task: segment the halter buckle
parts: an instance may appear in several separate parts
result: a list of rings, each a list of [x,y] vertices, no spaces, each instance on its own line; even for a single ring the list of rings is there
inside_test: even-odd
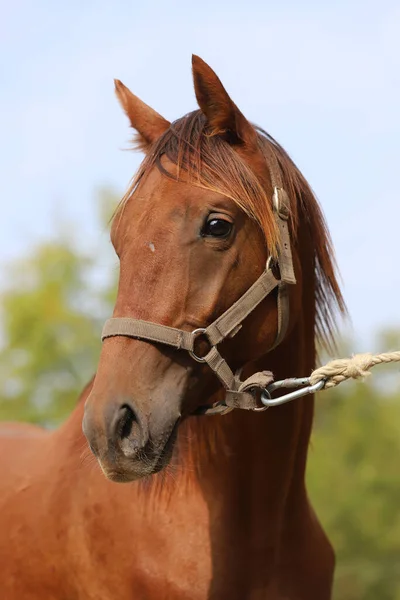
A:
[[[279,187],[275,186],[273,192],[273,196],[272,200],[273,202],[273,207],[275,211],[282,220],[287,221],[289,218],[289,200],[286,193],[284,189]]]

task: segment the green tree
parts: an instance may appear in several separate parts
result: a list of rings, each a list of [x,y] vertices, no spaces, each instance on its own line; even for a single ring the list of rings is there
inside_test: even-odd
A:
[[[0,419],[19,419],[48,424],[56,424],[66,416],[74,405],[81,389],[96,369],[100,348],[100,334],[103,321],[109,315],[113,299],[117,270],[111,270],[111,277],[103,272],[101,279],[106,281],[101,285],[96,280],[101,254],[93,249],[90,253],[81,249],[70,232],[80,228],[62,226],[54,238],[44,242],[34,249],[28,257],[17,260],[8,266],[8,279],[10,283],[1,295],[2,341],[0,348]],[[97,198],[103,223],[107,221],[116,203],[116,195],[109,190],[100,190]]]

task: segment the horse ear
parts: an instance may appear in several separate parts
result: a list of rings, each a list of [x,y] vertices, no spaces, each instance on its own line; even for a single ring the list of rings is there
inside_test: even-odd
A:
[[[114,79],[116,96],[129,119],[132,127],[137,131],[137,135],[135,139],[136,146],[141,150],[146,152],[152,143],[156,141],[169,127],[170,123],[159,114],[133,94],[122,82]]]
[[[229,96],[215,72],[198,56],[192,54],[192,66],[195,92],[197,101],[201,110],[206,117],[211,131],[211,135],[220,135],[224,137],[232,143],[243,143],[251,147],[257,147],[257,135],[254,128],[240,111]]]

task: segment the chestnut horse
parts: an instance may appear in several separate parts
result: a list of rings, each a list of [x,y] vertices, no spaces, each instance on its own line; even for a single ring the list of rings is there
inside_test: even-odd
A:
[[[0,597],[9,600],[160,600],[164,599],[219,600],[326,600],[330,599],[335,556],[310,504],[305,487],[306,462],[313,417],[312,396],[260,412],[260,379],[268,380],[267,368],[278,378],[309,375],[315,364],[317,338],[332,342],[335,312],[344,310],[330,240],[320,208],[307,182],[282,148],[269,135],[249,123],[230,98],[215,73],[198,56],[193,58],[194,87],[199,109],[170,124],[116,80],[116,92],[146,156],[138,174],[112,220],[112,241],[120,261],[120,282],[113,318],[106,326],[98,371],[70,418],[57,430],[49,433],[27,425],[4,425],[1,444],[0,549]],[[87,448],[81,421],[94,460],[81,460]],[[212,405],[225,414],[210,417]]]

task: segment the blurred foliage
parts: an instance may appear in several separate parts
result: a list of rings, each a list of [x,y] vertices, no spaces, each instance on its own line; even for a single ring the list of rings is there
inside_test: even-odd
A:
[[[400,378],[397,365],[392,365],[397,372],[397,393],[384,393],[369,381],[365,383],[348,383],[340,388],[320,393],[317,398],[317,411],[308,464],[308,488],[319,517],[335,549],[337,559],[335,583],[335,600],[400,600]],[[374,383],[378,377],[377,368],[374,372]]]
[[[308,488],[317,513],[335,548],[337,561],[334,596],[336,600],[400,600],[400,379],[398,366],[376,367],[372,377],[363,384],[348,383],[337,389],[320,393],[317,399],[316,416],[308,464]],[[33,249],[29,255],[9,266],[9,284],[2,292],[0,299],[2,327],[0,342],[0,418],[21,420],[56,425],[73,409],[82,388],[96,368],[100,347],[99,338],[103,321],[112,312],[118,268],[110,268],[111,247],[108,256],[104,254],[104,238],[101,248],[82,249],[70,231],[79,232],[79,228],[64,228],[62,233]],[[99,207],[99,233],[104,232],[118,199],[111,189],[98,190],[96,202]],[[376,339],[381,350],[400,349],[400,335],[398,331],[383,331]],[[352,342],[348,341],[340,354],[348,355]]]
[[[117,269],[107,269],[110,274],[106,280],[97,273],[99,264],[104,264],[106,257],[104,252],[93,247],[89,250],[81,248],[76,238],[80,228],[62,223],[54,237],[33,248],[31,253],[8,266],[7,287],[1,292],[0,305],[2,326],[0,340],[0,420],[18,419],[49,425],[55,425],[64,419],[74,406],[82,388],[96,370],[100,348],[100,335],[103,322],[111,313],[114,300],[117,275]],[[100,189],[97,194],[96,203],[99,207],[99,230],[105,230],[118,200],[116,194],[107,189]]]

